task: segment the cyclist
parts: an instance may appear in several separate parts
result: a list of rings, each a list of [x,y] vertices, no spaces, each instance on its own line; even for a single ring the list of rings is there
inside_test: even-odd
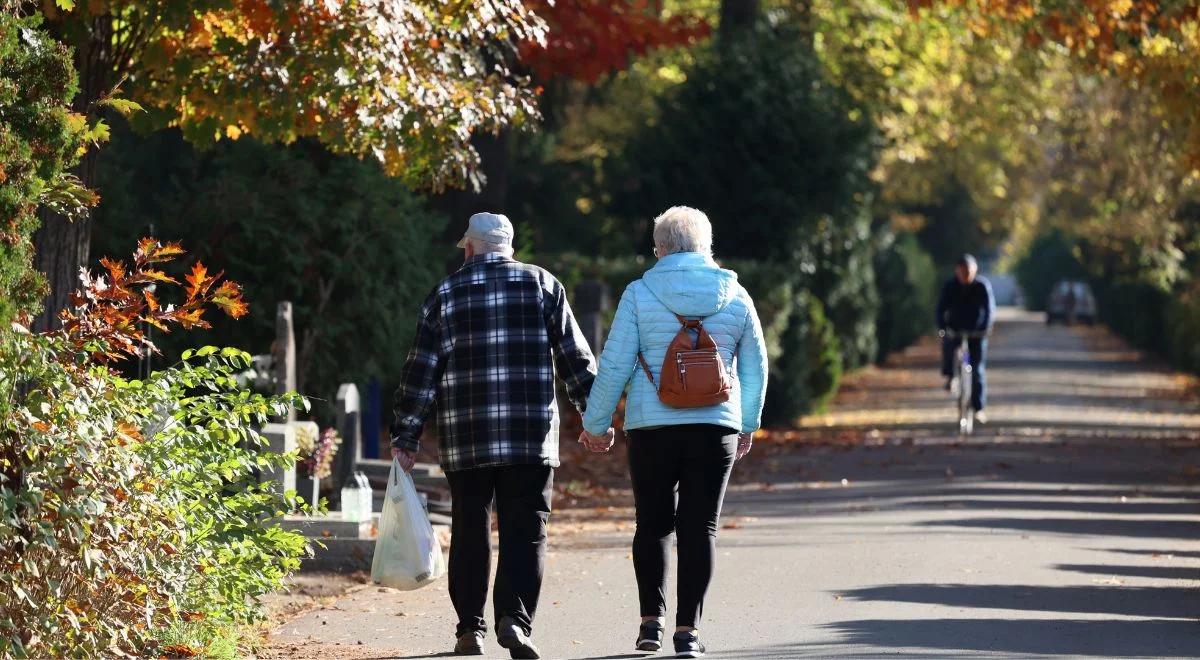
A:
[[[952,389],[954,377],[954,358],[959,342],[953,335],[954,332],[980,333],[981,336],[968,338],[968,347],[973,374],[972,405],[975,415],[975,421],[982,424],[987,421],[983,411],[986,403],[986,379],[985,370],[987,339],[982,335],[991,330],[995,315],[995,300],[990,283],[983,277],[978,275],[978,263],[971,254],[965,254],[958,259],[955,268],[955,275],[943,287],[937,307],[937,325],[944,334],[942,353],[942,372],[946,379],[946,390]]]

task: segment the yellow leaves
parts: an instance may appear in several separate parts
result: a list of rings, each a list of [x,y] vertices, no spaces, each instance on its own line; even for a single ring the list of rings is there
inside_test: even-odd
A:
[[[1122,18],[1133,11],[1134,5],[1133,0],[1111,0],[1109,7],[1109,14],[1114,18]]]
[[[243,130],[239,126],[235,125],[230,125],[225,128],[225,136],[232,140],[237,140],[243,134]]]

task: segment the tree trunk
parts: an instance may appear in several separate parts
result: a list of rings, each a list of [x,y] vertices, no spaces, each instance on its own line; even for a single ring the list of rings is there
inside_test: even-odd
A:
[[[74,221],[43,208],[38,211],[41,222],[33,237],[35,267],[45,276],[49,290],[43,301],[42,309],[34,320],[33,327],[34,332],[45,332],[59,327],[58,312],[68,307],[71,294],[77,289],[79,282],[79,268],[88,264],[91,235],[91,218],[82,216]],[[96,176],[97,154],[91,150],[76,169],[76,173],[87,188],[94,188]]]
[[[79,286],[79,269],[88,264],[92,226],[90,217],[82,217],[73,221],[42,208],[39,212],[41,225],[33,237],[35,267],[46,277],[49,290],[42,307],[32,326],[35,331],[46,331],[60,327],[58,313],[69,305],[70,296]],[[79,91],[72,105],[74,110],[90,119],[94,118],[95,103],[109,93],[113,67],[112,54],[113,25],[111,14],[91,18],[87,41],[80,43],[68,43],[75,49],[75,62],[79,77]],[[75,171],[84,186],[93,190],[97,183],[99,158],[94,146],[84,155]],[[64,41],[64,35],[58,23],[50,22],[47,27],[57,40]]]
[[[722,0],[720,8],[719,27],[719,38],[727,39],[752,27],[757,19],[760,11],[760,0]]]

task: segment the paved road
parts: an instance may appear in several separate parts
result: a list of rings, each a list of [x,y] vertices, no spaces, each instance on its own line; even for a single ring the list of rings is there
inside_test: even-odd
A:
[[[1200,445],[1200,416],[1188,394],[1192,382],[1141,360],[1100,331],[1043,326],[1032,316],[1009,312],[998,326],[992,357],[994,424],[987,434],[964,443],[948,435],[950,401],[937,391],[933,345],[920,345],[890,366],[856,376],[829,415],[805,423],[825,430],[765,443],[736,472],[720,542],[720,561],[701,632],[717,658],[1002,657],[1025,656],[1200,657]],[[559,515],[536,634],[547,658],[630,658],[636,613],[627,507]],[[414,593],[383,593],[369,586],[280,627],[272,637],[271,654],[307,657],[427,657],[449,649],[454,618],[443,585]]]

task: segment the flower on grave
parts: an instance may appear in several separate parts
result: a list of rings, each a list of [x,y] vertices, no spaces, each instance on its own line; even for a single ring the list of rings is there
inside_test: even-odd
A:
[[[315,440],[310,451],[306,452],[302,449],[302,455],[307,455],[302,463],[307,469],[310,475],[317,479],[324,479],[331,475],[333,459],[337,453],[342,440],[335,428],[326,428]],[[297,439],[297,444],[300,445],[299,433]]]

